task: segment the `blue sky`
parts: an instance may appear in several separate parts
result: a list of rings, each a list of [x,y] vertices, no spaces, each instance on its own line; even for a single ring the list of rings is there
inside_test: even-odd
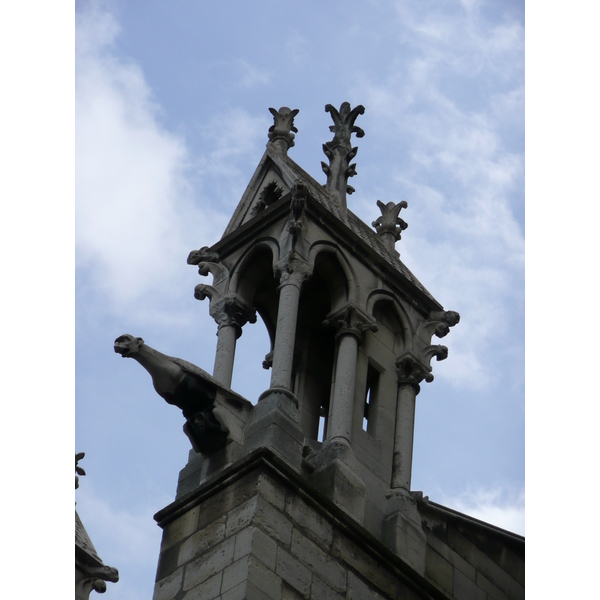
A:
[[[178,471],[186,464],[189,444],[181,429],[184,417],[155,394],[146,371],[114,354],[111,343],[122,332],[142,336],[149,345],[212,371],[217,327],[208,314],[208,304],[193,300],[193,287],[200,281],[196,269],[185,264],[188,251],[218,241],[263,152],[272,119],[268,107],[298,107],[296,144],[289,155],[321,182],[322,144],[330,138],[325,104],[364,104],[366,111],[357,123],[367,133],[358,143],[356,193],[349,197],[348,207],[368,223],[378,217],[377,200],[409,203],[402,215],[409,225],[397,247],[404,262],[446,309],[460,311],[461,321],[444,341],[449,348],[449,359],[434,366],[435,382],[423,385],[417,401],[413,485],[433,500],[519,533],[524,534],[524,11],[523,2],[460,1],[438,2],[306,2],[294,7],[288,2],[122,2],[76,2],[76,450],[87,452],[82,464],[87,472],[76,495],[80,514],[103,560],[121,570],[117,597],[128,600],[150,598],[161,537],[151,515],[174,499]],[[259,367],[269,343],[260,323],[246,327],[238,343],[232,387],[254,402],[268,384],[269,373]]]

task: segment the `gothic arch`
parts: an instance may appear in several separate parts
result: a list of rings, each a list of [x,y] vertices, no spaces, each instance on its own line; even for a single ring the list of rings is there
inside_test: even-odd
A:
[[[308,262],[314,268],[318,258],[321,254],[326,253],[332,255],[335,261],[342,271],[345,278],[346,296],[345,301],[351,301],[357,303],[357,295],[359,288],[356,275],[350,263],[344,253],[334,244],[330,242],[321,241],[313,244],[309,251]],[[342,307],[341,306],[332,306],[332,310]]]
[[[383,302],[389,305],[392,309],[401,326],[405,345],[405,349],[411,349],[413,344],[413,338],[415,334],[414,328],[406,311],[402,305],[397,299],[393,293],[387,290],[378,289],[371,292],[367,299],[367,312],[375,318],[376,306]]]

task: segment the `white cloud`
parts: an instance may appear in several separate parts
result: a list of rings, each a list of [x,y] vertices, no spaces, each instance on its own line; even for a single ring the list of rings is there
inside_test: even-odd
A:
[[[525,495],[523,489],[516,489],[509,486],[499,486],[471,489],[466,490],[457,496],[444,496],[439,502],[432,497],[431,500],[485,522],[520,535],[525,535]]]
[[[150,504],[134,507],[127,511],[114,508],[111,502],[99,497],[95,492],[91,483],[87,481],[77,491],[77,511],[95,547],[98,554],[105,564],[115,567],[119,572],[119,582],[108,585],[108,591],[114,586],[117,597],[129,600],[140,600],[151,597],[162,533],[153,518],[155,510]],[[172,499],[165,497],[152,499],[152,506],[166,506]]]
[[[158,123],[159,110],[138,66],[116,58],[111,48],[119,29],[110,15],[92,9],[77,15],[76,146],[76,234],[78,267],[90,268],[90,279],[116,307],[129,304],[143,297],[148,290],[164,286],[170,267],[176,258],[185,260],[186,219],[202,222],[200,211],[193,206],[185,173],[188,157],[184,141],[164,130]]]
[[[505,138],[511,129],[522,135],[523,91],[522,69],[523,25],[505,19],[500,25],[492,25],[482,18],[479,2],[465,2],[463,6],[444,4],[427,11],[414,3],[398,2],[397,7],[400,22],[398,41],[403,50],[402,61],[391,60],[388,69],[377,79],[364,78],[356,84],[355,96],[364,98],[377,134],[405,152],[402,163],[393,155],[383,167],[394,175],[398,197],[408,200],[409,208],[403,216],[410,224],[397,247],[407,265],[446,307],[461,312],[461,322],[448,337],[452,366],[435,367],[433,371],[457,386],[480,390],[498,378],[497,366],[489,361],[490,344],[502,337],[514,313],[523,313],[522,278],[524,259],[524,234],[514,209],[523,202],[523,153]],[[365,220],[372,211],[372,198],[364,201],[359,212]],[[482,92],[471,86],[475,74]]]

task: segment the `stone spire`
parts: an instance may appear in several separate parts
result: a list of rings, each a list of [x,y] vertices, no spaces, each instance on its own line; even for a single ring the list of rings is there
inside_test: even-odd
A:
[[[359,105],[352,109],[347,101],[341,104],[339,112],[330,104],[325,105],[325,111],[330,113],[335,124],[330,127],[330,131],[334,133],[333,139],[323,145],[323,150],[328,159],[330,164],[321,163],[323,170],[327,176],[326,188],[330,195],[342,208],[346,209],[346,193],[351,194],[356,190],[347,184],[348,178],[356,175],[356,164],[349,164],[356,155],[359,148],[351,146],[351,134],[355,133],[358,138],[365,136],[362,129],[354,125],[355,121],[359,114],[364,114],[364,107]]]
[[[278,112],[275,108],[268,108],[274,119],[274,124],[268,130],[269,144],[283,154],[287,154],[288,149],[295,145],[294,138],[298,130],[294,125],[294,118],[299,113],[299,109],[292,110],[287,107],[281,107]]]

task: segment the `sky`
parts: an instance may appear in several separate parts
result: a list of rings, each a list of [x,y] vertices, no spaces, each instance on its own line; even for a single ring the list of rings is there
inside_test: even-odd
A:
[[[212,372],[217,326],[208,314],[208,303],[194,300],[193,287],[201,281],[196,269],[185,264],[189,251],[218,241],[263,153],[272,119],[268,107],[298,108],[296,144],[288,155],[323,184],[321,145],[331,137],[325,104],[364,104],[365,114],[356,121],[366,134],[358,143],[356,191],[348,200],[349,208],[369,224],[378,216],[377,200],[409,203],[402,215],[409,225],[397,247],[404,263],[446,309],[460,312],[461,321],[442,342],[450,348],[448,360],[433,364],[435,381],[422,386],[417,401],[412,486],[434,501],[520,534],[525,534],[525,386],[524,323],[525,273],[524,4],[518,1],[453,0],[441,3],[431,1],[305,2],[296,6],[280,1],[215,3],[79,0],[75,5],[75,339],[76,451],[87,453],[81,464],[86,471],[76,495],[78,511],[102,559],[121,572],[112,596],[127,600],[151,598],[161,533],[151,516],[174,500],[178,473],[188,460],[189,441],[182,432],[183,416],[154,393],[149,376],[140,366],[113,353],[113,340],[124,332],[143,337],[150,346]],[[269,373],[259,366],[270,344],[261,322],[246,326],[238,342],[232,387],[253,402],[269,384]]]

